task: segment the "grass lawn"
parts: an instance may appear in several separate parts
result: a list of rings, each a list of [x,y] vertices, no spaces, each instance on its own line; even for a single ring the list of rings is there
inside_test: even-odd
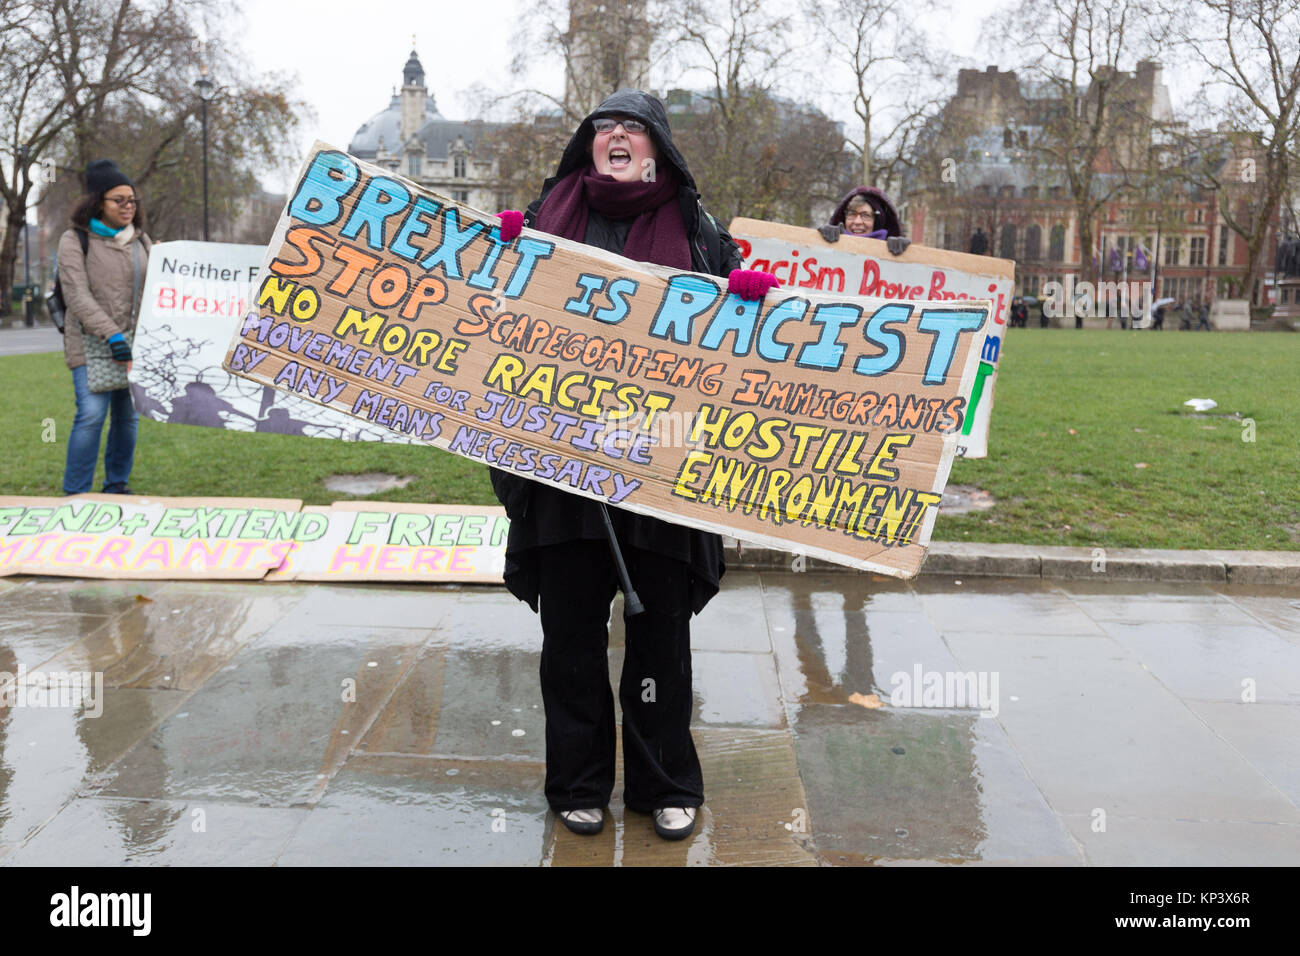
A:
[[[1269,549],[1300,550],[1300,334],[1133,333],[1116,330],[1025,330],[1011,333],[1000,366],[988,459],[956,461],[949,482],[983,488],[998,501],[993,510],[957,516],[939,515],[936,539],[1119,547]],[[132,485],[139,492],[162,496],[284,497],[322,505],[343,497],[324,488],[327,476],[378,471],[416,478],[408,487],[373,495],[374,500],[495,504],[485,466],[427,447],[357,443],[160,424],[142,417]],[[7,414],[0,422],[0,441],[8,453],[0,478],[0,495],[60,495],[67,435],[74,413],[71,379],[60,354],[0,357]],[[1193,417],[1181,404],[1191,397],[1212,398],[1219,404],[1207,417]],[[43,442],[47,418],[54,421],[55,441]],[[1249,426],[1233,414],[1254,422],[1254,441],[1243,441]]]
[[[1119,547],[1261,549],[1300,550],[1300,335],[1285,333],[1153,333],[1112,330],[1017,329],[1011,334],[1000,364],[987,459],[955,462],[949,482],[977,486],[993,494],[997,506],[981,514],[938,517],[935,535],[937,539]],[[1214,399],[1219,405],[1204,417],[1196,417],[1181,403],[1192,397]]]

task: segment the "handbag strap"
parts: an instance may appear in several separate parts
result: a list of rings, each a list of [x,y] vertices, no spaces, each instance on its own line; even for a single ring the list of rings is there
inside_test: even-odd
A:
[[[136,319],[136,312],[139,293],[139,242],[132,241],[132,248],[133,282],[133,293],[130,320],[130,327],[133,333],[135,327]]]

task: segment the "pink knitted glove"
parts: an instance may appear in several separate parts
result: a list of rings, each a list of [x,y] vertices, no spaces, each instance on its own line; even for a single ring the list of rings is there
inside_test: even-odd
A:
[[[500,237],[503,242],[509,242],[518,237],[521,233],[523,222],[523,214],[516,210],[504,210],[497,214],[501,220]]]
[[[739,295],[742,299],[753,301],[762,299],[768,290],[776,287],[780,284],[774,275],[761,271],[736,269],[729,274],[728,292]]]

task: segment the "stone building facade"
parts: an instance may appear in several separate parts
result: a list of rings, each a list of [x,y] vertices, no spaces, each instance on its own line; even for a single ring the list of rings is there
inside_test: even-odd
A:
[[[414,49],[403,67],[401,92],[394,92],[387,107],[360,126],[347,148],[351,154],[388,169],[458,202],[492,213],[508,207],[510,197],[500,181],[497,161],[486,139],[500,125],[479,121],[448,120],[439,112],[434,96],[427,90],[423,68]]]

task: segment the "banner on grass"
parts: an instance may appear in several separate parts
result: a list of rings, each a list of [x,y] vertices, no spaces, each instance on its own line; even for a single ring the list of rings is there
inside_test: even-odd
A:
[[[501,582],[508,522],[501,507],[342,502],[326,507],[303,507],[296,499],[160,498],[88,494],[62,498],[0,497],[0,576],[16,574],[133,579],[246,579],[332,581]]]
[[[727,294],[725,279],[632,261],[532,230],[503,243],[496,220],[318,142],[308,158],[269,247],[254,307],[227,351],[227,369],[471,459],[632,511],[882,573],[911,577],[921,565],[963,422],[992,305],[986,301],[901,302],[840,292],[774,291],[758,303]]]
[[[295,535],[309,533],[302,525],[300,500],[211,498],[153,499],[143,496],[88,494],[59,498],[0,498],[0,576],[14,574],[146,579],[258,579],[282,563],[294,547]]]
[[[382,581],[496,583],[502,582],[509,523],[501,507],[355,502],[337,502],[327,507],[305,507],[303,514],[323,516],[328,524],[309,542],[300,542],[285,566],[268,574],[268,580],[290,579],[304,581]]]
[[[133,400],[140,415],[166,423],[349,440],[415,441],[271,387],[258,385],[221,368],[228,344],[251,309],[259,271],[266,254],[266,246],[182,241],[155,244],[151,253],[133,348],[135,358],[130,375]]]
[[[815,230],[738,217],[729,226],[733,236],[741,246],[746,268],[773,273],[785,288],[848,293],[914,302],[984,299],[994,302],[992,321],[985,330],[979,348],[979,364],[957,445],[958,457],[986,458],[998,363],[1005,344],[1008,314],[1014,288],[1014,262],[911,244],[901,257],[889,254],[885,241],[844,235],[835,243],[827,243]]]

